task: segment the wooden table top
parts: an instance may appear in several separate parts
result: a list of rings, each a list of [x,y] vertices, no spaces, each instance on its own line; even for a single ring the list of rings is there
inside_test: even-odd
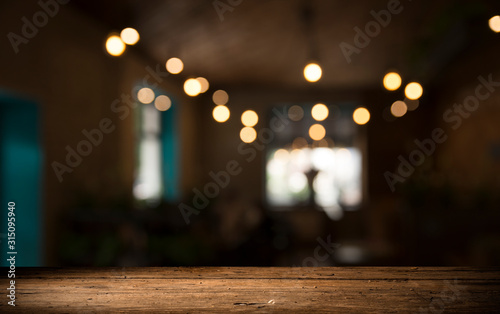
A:
[[[202,311],[217,313],[236,312],[290,312],[393,313],[445,313],[449,312],[476,313],[500,313],[500,268],[416,267],[279,267],[264,268],[250,267],[182,267],[178,268],[17,268],[15,281],[16,307],[8,305],[9,298],[4,294],[0,303],[0,312],[41,312],[64,313],[115,312],[163,312],[196,313]],[[3,291],[11,285],[7,276],[8,269],[3,267],[1,283]]]

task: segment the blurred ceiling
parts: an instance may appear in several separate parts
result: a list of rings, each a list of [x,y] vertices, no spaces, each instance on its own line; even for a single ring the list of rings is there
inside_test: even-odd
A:
[[[384,72],[392,68],[398,69],[403,75],[424,81],[429,80],[470,49],[483,46],[487,39],[494,35],[487,27],[487,19],[500,11],[500,1],[422,1],[401,0],[402,13],[391,16],[391,20],[387,27],[382,27],[379,34],[370,39],[370,43],[357,54],[352,55],[352,62],[348,63],[339,45],[344,42],[354,46],[355,27],[362,29],[371,21],[375,20],[370,11],[386,10],[390,0],[366,0],[351,2],[332,0],[209,0],[97,1],[74,0],[73,5],[104,24],[113,31],[129,26],[134,27],[141,33],[141,41],[137,48],[161,64],[174,55],[184,60],[186,75],[203,75],[216,85],[246,84],[264,86],[294,88],[311,88],[302,75],[303,66],[313,57],[311,50],[317,50],[317,58],[323,69],[323,78],[313,87],[327,89],[368,88],[379,85]],[[304,18],[304,9],[307,5],[312,10],[311,21],[308,28]],[[223,14],[222,21],[214,3],[231,6]],[[241,3],[233,7],[229,3]]]

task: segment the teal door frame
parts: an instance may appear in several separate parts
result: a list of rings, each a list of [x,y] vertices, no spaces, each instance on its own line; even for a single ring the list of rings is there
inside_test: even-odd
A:
[[[0,197],[1,215],[0,220],[1,266],[9,266],[7,261],[9,249],[7,241],[7,234],[8,202],[15,202],[15,238],[16,266],[43,266],[42,208],[42,172],[43,154],[41,140],[40,111],[36,102],[4,92],[0,90]]]

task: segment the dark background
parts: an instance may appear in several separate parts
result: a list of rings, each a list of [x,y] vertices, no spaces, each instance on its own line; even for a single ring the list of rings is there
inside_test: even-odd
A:
[[[212,1],[193,0],[175,1],[72,1],[59,7],[59,12],[15,53],[7,36],[11,31],[20,35],[24,16],[30,19],[41,9],[36,1],[1,1],[0,6],[0,106],[2,110],[2,232],[5,232],[6,203],[16,201],[18,248],[25,255],[18,266],[112,266],[241,265],[452,265],[491,266],[500,263],[500,91],[494,90],[456,130],[443,120],[443,113],[475,92],[479,76],[500,81],[500,35],[489,29],[488,18],[500,14],[499,1],[401,1],[402,11],[348,63],[339,47],[343,41],[353,45],[355,27],[363,28],[373,17],[369,11],[387,9],[388,1],[347,1],[245,0],[224,13],[222,22]],[[358,129],[363,153],[363,204],[357,211],[344,211],[340,220],[332,220],[310,203],[287,211],[275,211],[265,202],[265,150],[257,152],[256,158],[248,163],[238,151],[241,112],[251,107],[262,118],[256,129],[265,127],[272,107],[282,104],[321,102],[352,103],[370,109],[371,121]],[[111,103],[149,73],[147,68],[163,67],[169,57],[180,57],[186,66],[181,74],[166,76],[159,85],[176,99],[178,152],[178,198],[147,206],[134,201],[132,190],[137,165],[134,115],[122,120],[109,109]],[[60,183],[52,169],[52,162],[65,160],[67,144],[74,147],[82,138],[81,130],[96,128],[102,118],[111,118],[116,129]],[[193,188],[201,189],[210,179],[209,172],[222,170],[230,160],[237,160],[243,169],[200,214],[191,216],[191,223],[186,225],[177,205],[192,202]],[[385,171],[397,172],[399,154],[406,158],[416,148],[414,139],[429,139],[434,128],[442,128],[449,137],[392,193],[384,177]],[[397,119],[388,119],[384,112],[395,100],[404,98],[402,90],[387,92],[381,84],[384,74],[393,68],[403,76],[403,83],[417,79],[425,89],[418,108]],[[138,29],[142,39],[118,58],[109,56],[103,46],[108,35],[129,26]],[[213,121],[211,93],[219,88],[228,91],[231,119],[222,125]],[[210,81],[210,91],[192,99],[181,90],[185,78],[204,76]],[[323,68],[323,78],[313,85],[304,80],[301,69],[314,56]],[[328,259],[307,264],[320,243],[319,238],[335,247]],[[21,134],[23,130],[38,137],[37,152],[24,149],[12,134]],[[34,174],[8,171],[8,161],[25,170],[29,162],[39,166]],[[303,19],[304,5],[312,11],[309,27]],[[7,152],[15,152],[14,160],[7,160]],[[32,106],[28,113],[15,111]]]

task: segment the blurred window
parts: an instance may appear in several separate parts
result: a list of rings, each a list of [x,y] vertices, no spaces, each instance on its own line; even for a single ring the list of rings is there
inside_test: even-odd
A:
[[[178,140],[176,116],[176,107],[173,103],[167,110],[163,111],[158,110],[155,106],[155,102],[148,104],[138,103],[136,114],[136,131],[137,137],[136,154],[137,158],[136,169],[136,175],[134,185],[134,195],[137,200],[146,202],[150,204],[154,204],[164,200],[168,202],[175,202],[178,196],[178,177],[179,161],[177,153]],[[156,98],[166,93],[159,91],[155,91]]]
[[[359,128],[352,120],[353,105],[326,105],[329,110],[328,117],[321,121],[314,120],[311,110],[314,104],[305,105],[289,105],[279,111],[288,112],[289,121],[284,129],[275,133],[274,140],[268,147],[266,158],[266,196],[268,204],[275,210],[288,210],[305,206],[315,205],[321,208],[332,218],[341,217],[343,209],[353,210],[358,208],[362,201],[362,179],[363,151],[359,144]],[[316,141],[311,139],[308,131],[313,124],[321,124],[325,130],[325,136],[320,140]]]

